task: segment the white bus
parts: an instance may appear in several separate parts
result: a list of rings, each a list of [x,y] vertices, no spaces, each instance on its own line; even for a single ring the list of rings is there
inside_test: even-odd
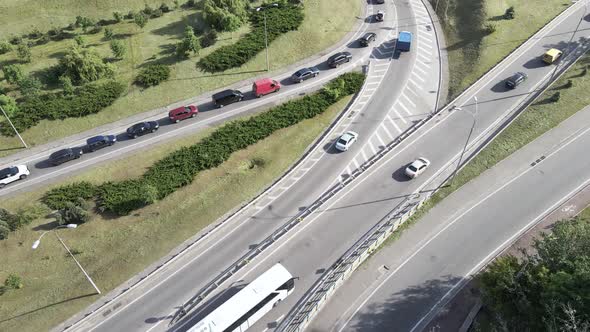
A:
[[[188,332],[243,332],[245,331],[268,312],[279,302],[291,294],[294,288],[294,278],[279,262],[272,267],[233,296],[188,330]]]

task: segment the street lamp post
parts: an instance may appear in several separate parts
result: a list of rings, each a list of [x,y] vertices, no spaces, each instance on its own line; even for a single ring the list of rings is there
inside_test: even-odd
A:
[[[449,185],[452,185],[454,179],[461,165],[462,160],[467,147],[471,136],[473,132],[474,128],[476,124],[476,119],[478,112],[478,101],[477,96],[474,96],[473,98],[475,102],[475,113],[467,112],[472,116],[473,120],[472,125],[468,134],[467,139],[464,146],[458,161],[457,166],[455,169],[449,182]]]
[[[41,240],[44,235],[52,231],[56,231],[54,233],[59,241],[68,253],[72,258],[83,273],[87,279],[92,285],[98,294],[101,294],[101,292],[97,286],[75,257],[71,252],[64,242],[59,236],[56,230],[60,228],[75,228],[78,226],[75,224],[68,224],[66,225],[62,225],[54,228],[50,230],[46,231],[33,243],[32,248],[33,250],[38,248]]]
[[[16,128],[11,121],[6,113],[0,105],[0,112],[1,110],[3,114],[5,118],[6,118],[10,125],[13,129],[22,143],[25,147],[26,148],[28,148],[28,146],[17,130]]]
[[[267,7],[258,7],[255,9],[257,12],[262,11],[263,13],[264,21],[265,41],[266,62],[267,71],[270,71],[269,60],[268,40],[267,25],[266,15],[264,11]],[[273,7],[277,7],[279,6],[276,2],[271,4],[267,6]]]

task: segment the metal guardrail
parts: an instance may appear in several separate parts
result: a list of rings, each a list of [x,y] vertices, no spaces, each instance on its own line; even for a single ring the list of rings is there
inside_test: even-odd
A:
[[[402,224],[451,178],[455,172],[455,163],[461,162],[460,156],[457,156],[433,177],[431,181],[420,187],[415,194],[408,197],[397,206],[374,226],[326,271],[283,320],[275,330],[282,332],[302,332],[329,298],[352,273],[377,248]],[[523,112],[529,104],[543,93],[590,49],[590,42],[586,41],[586,43],[571,51],[567,56],[563,58],[556,70],[556,75],[552,74],[549,79],[540,83],[543,87],[537,90],[515,107],[513,112],[508,113],[493,126],[484,132],[476,139],[470,143],[466,150],[470,151],[470,155],[464,159],[457,169],[462,168]],[[396,141],[388,151],[374,156],[367,163],[371,162],[367,168],[378,160],[405,138],[410,135],[443,110],[443,108],[410,128]],[[424,187],[435,185],[435,189],[420,192]],[[366,169],[364,163],[360,168]],[[453,105],[448,111],[454,110]]]

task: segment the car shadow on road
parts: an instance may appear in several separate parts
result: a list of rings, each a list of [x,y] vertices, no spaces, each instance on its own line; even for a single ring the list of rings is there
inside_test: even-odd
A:
[[[340,151],[335,148],[335,143],[337,139],[333,139],[335,140],[331,140],[325,144],[324,143],[323,149],[326,153],[331,154],[338,154],[342,152]]]
[[[534,69],[543,67],[547,66],[547,64],[543,62],[541,58],[540,57],[536,57],[532,59],[531,59],[524,64],[523,67],[529,69]]]
[[[493,92],[500,93],[506,92],[512,90],[508,88],[507,88],[504,80],[502,80],[494,85],[490,90]]]
[[[395,170],[392,174],[392,179],[398,182],[407,182],[411,180],[405,173],[405,169],[411,164],[409,163]]]
[[[173,325],[183,328],[174,330],[178,332],[186,331],[196,324],[245,287],[247,284],[243,283],[243,279],[234,283],[224,291],[207,301],[203,302],[194,309],[194,313],[193,311]],[[146,318],[144,322],[150,324],[155,324],[160,321],[172,317],[166,316],[162,317],[154,317]],[[175,309],[180,309],[180,307],[176,307]]]

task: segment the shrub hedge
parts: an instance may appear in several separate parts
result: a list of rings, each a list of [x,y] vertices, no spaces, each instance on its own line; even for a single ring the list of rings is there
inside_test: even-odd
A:
[[[252,30],[237,42],[234,44],[221,47],[200,60],[197,64],[198,67],[207,72],[220,72],[232,68],[239,67],[244,64],[260,52],[265,49],[265,35],[263,11],[256,11],[252,11],[250,19]],[[267,7],[264,11],[266,15],[267,25],[268,42],[271,42],[281,35],[290,31],[297,30],[303,21],[304,17],[302,6],[284,3],[279,7]]]
[[[23,131],[35,125],[42,120],[46,119],[50,120],[65,119],[71,117],[81,117],[96,113],[109,106],[124,92],[125,87],[122,83],[115,81],[108,81],[101,84],[94,83],[78,88],[73,96],[66,96],[61,93],[53,93],[29,98],[19,105],[20,112],[16,113],[11,119],[14,125],[19,131]],[[15,135],[11,128],[7,125],[0,126],[0,133],[7,136],[11,136]]]
[[[54,189],[46,194],[44,202],[55,210],[67,201],[75,202],[77,198],[75,192],[85,193],[87,197],[96,195],[99,209],[121,215],[125,215],[165,197],[182,187],[190,184],[197,173],[218,166],[229,158],[232,153],[245,148],[269,136],[277,130],[288,127],[306,119],[312,118],[322,113],[331,105],[345,96],[358,92],[364,81],[364,75],[360,73],[346,73],[332,81],[321,91],[277,106],[266,112],[244,120],[233,121],[221,127],[197,144],[179,149],[158,161],[140,178],[116,182],[107,182],[92,190],[89,183],[78,183]]]
[[[149,64],[140,72],[136,78],[136,84],[145,87],[155,86],[168,79],[170,75],[170,69],[168,66],[161,64]]]
[[[41,200],[49,207],[54,210],[66,209],[68,207],[68,203],[72,203],[77,205],[81,205],[81,200],[87,200],[96,196],[96,188],[91,182],[81,181],[68,185],[57,187],[47,192]]]

